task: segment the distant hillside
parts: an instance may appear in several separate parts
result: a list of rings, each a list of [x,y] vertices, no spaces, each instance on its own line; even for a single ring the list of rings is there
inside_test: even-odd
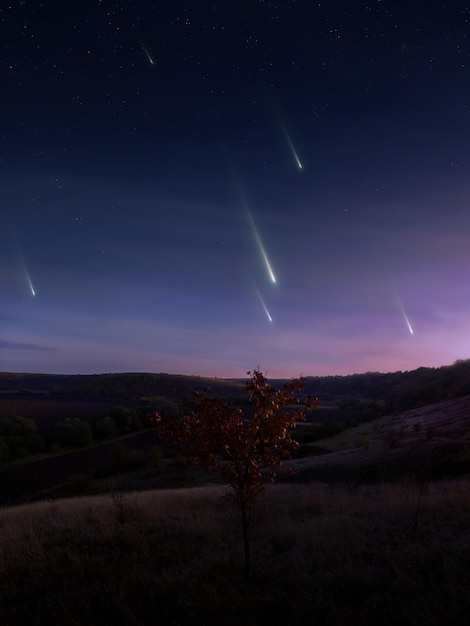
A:
[[[324,402],[341,400],[341,404],[347,404],[348,399],[353,401],[357,398],[381,401],[385,404],[384,408],[386,412],[396,412],[427,405],[436,402],[460,397],[470,393],[470,360],[456,361],[453,365],[434,368],[421,367],[415,370],[402,372],[384,373],[371,372],[345,376],[308,377],[305,391],[316,395]]]
[[[318,396],[323,404],[353,405],[359,400],[370,400],[382,402],[384,412],[397,412],[465,395],[470,393],[470,360],[463,360],[452,365],[435,368],[422,367],[411,371],[388,373],[370,372],[345,376],[307,377],[305,392]],[[90,397],[106,397],[135,402],[142,396],[163,396],[175,400],[189,397],[192,391],[210,389],[215,394],[229,398],[242,398],[246,393],[244,380],[215,378],[159,373],[128,373],[84,375],[33,374],[27,373],[0,373],[0,394],[27,393],[73,394]],[[286,380],[270,379],[271,385],[280,386]]]
[[[470,471],[470,394],[459,398],[443,401],[391,415],[379,417],[372,421],[363,423],[333,436],[310,444],[316,454],[287,462],[309,480],[350,480],[359,482],[402,478],[407,476],[422,480],[433,480],[445,477],[467,475]]]
[[[132,373],[81,375],[32,374],[26,373],[0,373],[0,394],[25,393],[31,393],[72,394],[93,397],[99,396],[125,399],[129,401],[136,401],[142,396],[165,396],[171,399],[179,399],[190,396],[193,390],[204,390],[210,388],[213,393],[229,397],[239,397],[245,395],[245,386],[243,382],[223,379],[170,374]]]
[[[467,474],[470,470],[470,360],[439,368],[420,368],[413,371],[388,374],[371,373],[349,376],[307,378],[307,390],[320,397],[320,409],[309,414],[306,422],[298,425],[296,437],[301,445],[298,455],[288,465],[299,471],[302,480],[324,480],[331,483],[344,481],[353,483],[396,479],[410,475],[426,480]],[[39,433],[49,446],[57,422],[67,417],[95,423],[98,417],[109,414],[113,407],[128,407],[141,418],[148,416],[152,403],[162,397],[175,404],[177,411],[191,410],[191,404],[186,401],[192,390],[207,389],[236,403],[245,404],[246,394],[245,381],[142,373],[88,375],[69,375],[9,374],[0,374],[0,420],[20,416],[36,420]],[[37,492],[62,484],[71,476],[85,474],[95,478],[114,471],[112,461],[112,440],[102,441],[98,438],[93,446],[64,454],[2,469],[0,502],[13,502],[19,498],[34,497]],[[147,453],[155,444],[154,432],[130,432],[126,444],[129,448]],[[139,479],[146,487],[148,479],[146,470]],[[165,476],[158,474],[157,478],[164,486]],[[132,481],[132,490],[143,486]],[[283,380],[270,380],[277,387]],[[243,407],[249,417],[251,408]]]
[[[41,392],[45,391],[62,393],[71,392],[75,392],[81,388],[86,380],[94,378],[93,376],[85,375],[67,375],[45,374],[15,373],[0,372],[0,392],[21,392],[26,391],[35,392],[33,391]]]

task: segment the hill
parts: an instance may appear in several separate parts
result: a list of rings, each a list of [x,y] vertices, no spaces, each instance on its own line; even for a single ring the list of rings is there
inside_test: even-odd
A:
[[[355,484],[414,476],[420,480],[462,475],[470,471],[470,360],[439,368],[420,368],[411,372],[367,373],[361,375],[307,378],[306,390],[320,396],[321,408],[308,415],[307,422],[299,424],[295,436],[301,445],[297,458],[289,463],[300,473],[296,480],[317,480]],[[49,451],[55,445],[51,438],[58,420],[77,418],[93,425],[104,415],[114,415],[116,423],[129,410],[142,421],[154,405],[147,399],[168,399],[180,414],[192,407],[188,403],[191,391],[210,388],[213,393],[227,398],[233,406],[241,405],[250,416],[244,381],[164,374],[135,373],[88,375],[21,374],[3,373],[0,377],[0,420],[21,415],[35,421]],[[69,477],[79,474],[88,476],[96,491],[108,488],[99,478],[116,472],[112,458],[113,440],[103,441],[97,438],[91,448],[64,451],[63,455],[30,457],[17,466],[4,466],[0,473],[0,502],[11,502],[35,499],[37,493],[43,492],[43,497],[67,482]],[[193,484],[194,479],[185,469],[154,475],[147,470],[116,477],[114,482],[126,488],[141,489],[168,484]],[[138,432],[121,430],[126,451],[149,454],[156,442],[152,431]],[[285,381],[269,381],[277,387]]]
[[[257,512],[252,530],[254,563],[252,584],[243,579],[239,513],[220,487],[153,491],[85,497],[0,508],[0,623],[11,626],[59,624],[65,626],[112,624],[117,626],[166,624],[185,625],[270,626],[274,624],[330,626],[435,626],[468,624],[470,572],[468,480],[432,484],[423,490],[413,482],[362,486],[355,489],[316,483],[305,485],[271,485]]]
[[[358,398],[382,401],[385,405],[387,412],[396,412],[470,394],[470,360],[460,360],[451,365],[447,365],[436,368],[421,367],[411,371],[387,373],[370,372],[345,376],[308,377],[305,391],[318,396],[324,401],[330,401],[334,399],[340,399],[343,404]]]
[[[170,399],[179,399],[190,396],[191,392],[210,388],[215,394],[231,398],[244,396],[246,379],[228,379],[161,373],[115,373],[84,375],[67,375],[0,372],[0,395],[21,394],[75,394],[84,397],[100,397],[119,398],[131,402],[142,396],[153,394],[166,396]],[[411,371],[387,373],[369,372],[344,376],[306,376],[305,392],[318,396],[325,403],[340,400],[343,404],[356,399],[379,400],[386,403],[388,411],[405,410],[443,400],[465,395],[470,392],[470,358],[436,368],[421,367]],[[281,386],[286,379],[270,379],[271,384]]]
[[[253,584],[243,579],[238,509],[222,496],[227,490],[199,471],[188,469],[169,456],[157,465],[116,471],[112,441],[36,462],[7,468],[0,472],[0,554],[0,622],[7,624],[127,624],[202,624],[292,624],[414,626],[467,623],[470,604],[468,595],[470,431],[470,396],[465,380],[468,362],[437,369],[421,368],[413,372],[308,379],[309,389],[324,397],[322,409],[297,425],[296,436],[302,442],[301,455],[285,464],[297,474],[280,477],[285,484],[271,485],[254,517],[251,537],[254,556]],[[65,406],[78,397],[90,407],[110,399],[131,405],[143,394],[180,393],[186,397],[191,388],[211,387],[241,403],[245,402],[244,382],[144,374],[120,374],[69,380],[16,375],[25,386],[7,389],[0,399],[38,399]],[[118,441],[132,453],[133,446],[146,451],[156,440],[153,432],[132,433]],[[341,426],[328,436],[326,425]],[[439,400],[425,402],[430,395]]]
[[[148,373],[130,373],[79,375],[35,374],[25,373],[10,373],[2,372],[0,376],[0,395],[29,394],[53,395],[66,394],[73,394],[84,397],[100,397],[119,398],[130,402],[138,400],[140,396],[151,395],[162,395],[172,399],[178,399],[189,396],[193,390],[201,390],[210,387],[214,392],[224,396],[243,395],[244,391],[244,384],[240,381],[212,378],[162,373],[158,374]]]
[[[299,471],[304,480],[344,481],[353,484],[373,481],[394,480],[412,476],[414,480],[427,481],[470,473],[470,394],[462,397],[435,403],[396,414],[384,416],[360,424],[331,437],[324,438],[311,444],[304,444],[304,448],[311,447],[313,455],[291,461],[287,464]]]

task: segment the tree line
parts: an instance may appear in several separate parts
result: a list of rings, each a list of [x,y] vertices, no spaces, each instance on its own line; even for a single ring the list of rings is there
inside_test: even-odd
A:
[[[22,416],[16,416],[9,419],[0,420],[0,464],[25,458],[29,456],[47,452],[58,452],[63,449],[85,447],[93,443],[117,438],[126,435],[139,432],[151,426],[149,416],[157,411],[167,418],[177,418],[183,414],[185,407],[180,406],[163,396],[153,396],[148,398],[144,406],[135,409],[122,407],[115,407],[107,410],[87,420],[67,417],[58,420],[48,436],[44,436],[40,434],[36,421]]]

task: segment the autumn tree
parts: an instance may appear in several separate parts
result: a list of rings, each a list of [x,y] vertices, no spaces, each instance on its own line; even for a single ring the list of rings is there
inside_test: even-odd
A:
[[[208,392],[193,392],[196,408],[192,413],[175,422],[165,420],[157,413],[154,419],[158,435],[171,444],[176,455],[185,459],[190,463],[194,462],[207,471],[214,470],[220,473],[230,486],[230,494],[241,509],[245,564],[245,573],[249,579],[251,572],[251,555],[249,535],[249,526],[254,507],[267,484],[274,481],[278,470],[283,461],[291,457],[298,444],[290,435],[297,421],[305,419],[305,411],[318,407],[318,401],[309,395],[302,401],[300,395],[305,383],[304,377],[286,382],[281,389],[271,386],[259,370],[254,370],[247,384],[247,391],[255,413],[247,418],[241,408],[230,410],[226,400],[212,395]]]

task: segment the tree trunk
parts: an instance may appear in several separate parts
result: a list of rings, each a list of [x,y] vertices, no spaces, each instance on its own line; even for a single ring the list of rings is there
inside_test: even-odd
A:
[[[244,546],[245,568],[245,575],[247,580],[251,580],[251,553],[249,537],[249,523],[247,505],[246,501],[241,501],[242,522],[243,532]]]

